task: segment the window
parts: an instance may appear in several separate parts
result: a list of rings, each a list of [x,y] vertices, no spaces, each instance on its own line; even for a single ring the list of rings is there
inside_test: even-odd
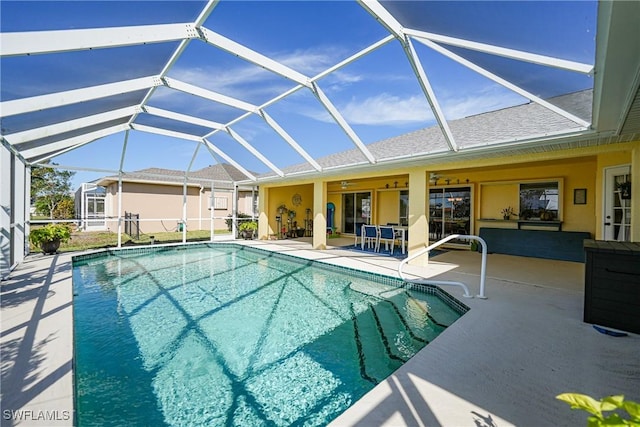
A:
[[[465,187],[453,187],[431,188],[429,191],[429,231],[431,240],[439,240],[452,234],[469,235],[471,230],[471,187],[463,186]],[[463,240],[457,239],[453,243],[463,243]]]
[[[408,190],[402,190],[400,192],[399,209],[400,207],[399,217],[399,221],[400,225],[404,226],[408,226],[408,206],[409,194]]]
[[[371,214],[371,192],[360,192],[358,193],[346,193],[342,195],[342,231],[349,234],[359,233],[363,224],[370,224]]]
[[[225,197],[214,197],[214,201],[213,206],[215,210],[227,210],[228,208],[228,199]]]
[[[559,185],[557,181],[546,182],[520,183],[519,201],[519,215],[521,219],[527,220],[531,219],[550,220],[557,220],[559,216]]]

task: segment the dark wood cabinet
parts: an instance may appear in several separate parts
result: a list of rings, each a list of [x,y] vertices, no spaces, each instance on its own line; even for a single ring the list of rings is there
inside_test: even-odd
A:
[[[586,262],[585,269],[584,318],[585,322],[609,327],[635,333],[640,333],[640,243],[585,240],[584,245]]]

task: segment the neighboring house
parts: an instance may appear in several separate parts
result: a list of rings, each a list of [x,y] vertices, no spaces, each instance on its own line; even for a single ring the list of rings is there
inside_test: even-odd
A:
[[[214,230],[227,229],[226,220],[232,213],[234,206],[234,181],[246,179],[244,175],[232,166],[227,164],[219,164],[189,173],[185,184],[185,171],[151,168],[123,174],[122,181],[122,195],[118,195],[119,181],[118,176],[109,176],[96,180],[92,185],[103,189],[104,229],[117,231],[119,214],[124,218],[126,214],[134,214],[139,222],[140,232],[145,234],[168,231],[181,231],[186,222],[186,230],[211,230],[212,224]],[[237,187],[237,212],[248,215],[255,214],[258,192],[250,187]],[[91,209],[76,208],[83,213],[81,219],[82,224],[89,224],[96,219],[90,217]],[[92,200],[92,193],[85,193],[85,197],[77,196],[77,200]],[[81,194],[85,184],[78,190]],[[92,206],[90,201],[86,206]]]
[[[286,174],[296,172],[296,178],[282,179],[273,174],[261,175],[260,197],[263,202],[259,237],[265,239],[280,229],[278,207],[283,204],[290,206],[295,197],[298,223],[301,212],[313,211],[314,229],[324,232],[314,233],[313,246],[319,248],[326,245],[325,229],[332,229],[351,236],[359,233],[362,224],[399,224],[408,226],[409,250],[417,250],[450,234],[483,234],[494,228],[511,241],[510,245],[523,247],[535,255],[551,253],[556,242],[575,237],[574,257],[579,259],[583,236],[605,240],[631,241],[632,197],[624,194],[625,183],[631,183],[633,170],[640,170],[640,141],[637,134],[597,138],[584,135],[579,125],[533,102],[448,122],[455,139],[466,155],[451,155],[440,127],[436,126],[366,145],[375,158],[387,160],[384,165],[370,164],[358,148],[317,159],[323,169],[333,171],[330,175],[316,171],[307,163],[283,169]],[[549,101],[580,117],[591,117],[592,91],[587,90],[558,97]],[[571,131],[570,136],[549,142],[548,135]],[[497,139],[505,142],[489,152],[483,146]],[[497,252],[502,242],[491,242]],[[466,240],[456,240],[459,245],[469,245]],[[510,207],[514,213],[508,215],[502,213]],[[633,181],[638,184],[638,174],[634,173]]]
[[[75,193],[75,218],[79,219],[78,227],[85,231],[101,231],[107,229],[106,215],[105,208],[106,191],[104,187],[99,186],[94,183],[83,183]]]

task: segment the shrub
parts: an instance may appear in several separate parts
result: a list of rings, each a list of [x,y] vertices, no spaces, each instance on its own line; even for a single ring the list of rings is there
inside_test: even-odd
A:
[[[71,229],[65,224],[58,224],[50,223],[43,227],[34,229],[30,231],[29,239],[33,245],[40,247],[42,243],[58,240],[62,243],[67,242],[71,237]]]
[[[239,226],[239,231],[253,231],[257,230],[258,226],[257,222],[255,221],[243,221]]]
[[[227,219],[225,219],[225,221],[228,231],[231,232],[232,230],[232,216],[233,215],[229,214]],[[246,214],[242,213],[238,213],[237,216],[238,219],[249,218],[251,218],[251,215]]]

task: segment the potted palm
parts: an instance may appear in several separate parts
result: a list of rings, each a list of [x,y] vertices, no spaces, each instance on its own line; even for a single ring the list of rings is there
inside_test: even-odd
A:
[[[50,223],[42,227],[31,230],[29,237],[30,242],[35,246],[39,247],[43,252],[45,254],[54,254],[59,248],[61,243],[67,242],[71,237],[71,230],[67,225]]]
[[[254,234],[257,229],[258,225],[256,221],[244,221],[246,222],[242,222],[239,226],[239,231],[242,237],[246,240],[253,239]]]

